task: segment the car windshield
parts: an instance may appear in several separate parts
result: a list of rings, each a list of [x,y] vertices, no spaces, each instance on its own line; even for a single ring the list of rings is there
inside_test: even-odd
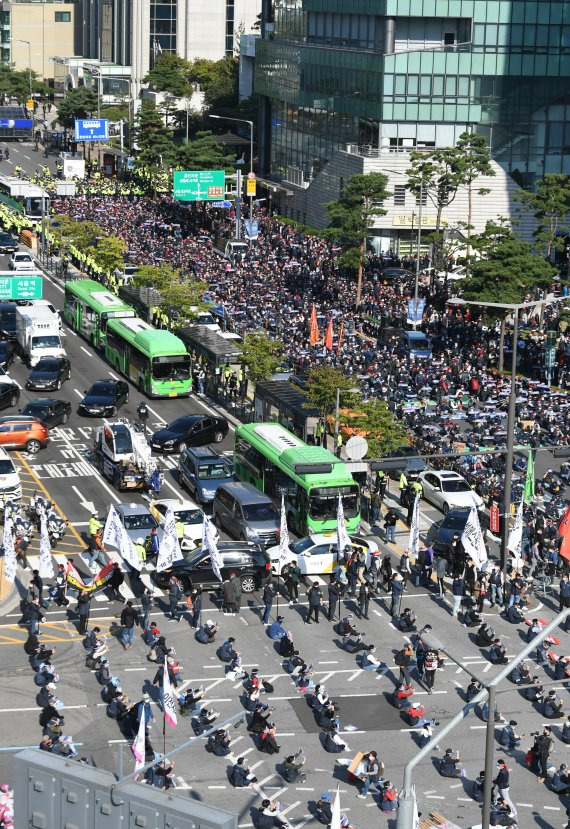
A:
[[[89,396],[101,397],[106,398],[113,398],[115,393],[115,388],[103,383],[95,383],[91,388],[88,393]]]
[[[444,521],[444,527],[442,524],[442,529],[451,530],[463,530],[469,513],[469,509],[464,511],[455,513],[450,511]]]
[[[244,517],[248,520],[268,521],[271,520],[279,520],[279,515],[273,505],[261,503],[262,504],[256,504],[244,505],[243,508]]]
[[[306,537],[290,545],[290,548],[295,555],[301,554],[313,546],[314,546],[314,540],[310,537]]]
[[[124,526],[126,530],[150,530],[157,526],[157,523],[150,513],[141,513],[139,514],[124,515],[123,518]]]
[[[200,480],[220,479],[228,477],[232,474],[232,469],[229,464],[221,462],[219,463],[205,464],[198,467],[198,476]]]
[[[174,432],[178,434],[183,434],[187,431],[191,424],[191,422],[186,418],[181,418],[176,420],[171,424],[167,427],[168,431]]]
[[[26,415],[37,417],[43,417],[47,412],[49,407],[44,404],[39,404],[29,403],[22,409],[21,414]]]
[[[199,509],[185,509],[181,510],[176,510],[174,513],[176,521],[180,521],[186,524],[190,524],[201,523],[203,520],[203,512]]]
[[[467,482],[458,480],[442,480],[442,488],[444,492],[457,493],[463,492],[467,492],[471,491],[471,489]]]
[[[36,336],[32,337],[32,346],[36,349],[59,348],[61,345],[58,335],[47,336],[49,335],[45,335],[43,336]],[[55,365],[48,370],[57,370],[57,366]]]
[[[50,360],[45,358],[40,360],[36,366],[34,371],[43,372],[57,372],[60,363],[56,360]]]
[[[5,475],[14,473],[15,469],[11,460],[7,459],[0,459],[0,475]]]
[[[410,350],[413,351],[424,350],[429,349],[429,341],[425,338],[414,338],[410,340]]]

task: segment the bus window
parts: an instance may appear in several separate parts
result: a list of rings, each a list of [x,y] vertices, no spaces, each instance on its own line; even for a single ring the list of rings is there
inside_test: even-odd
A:
[[[319,488],[312,490],[309,500],[310,516],[315,520],[331,520],[336,519],[338,504],[338,490],[335,488]],[[359,507],[358,488],[350,487],[344,487],[343,489],[355,490],[346,494],[342,493],[342,501],[345,518],[351,518],[357,515]]]
[[[179,380],[187,380],[190,376],[190,359],[188,355],[177,355],[169,357],[158,357],[153,359],[152,370],[153,379],[158,380],[174,379]]]

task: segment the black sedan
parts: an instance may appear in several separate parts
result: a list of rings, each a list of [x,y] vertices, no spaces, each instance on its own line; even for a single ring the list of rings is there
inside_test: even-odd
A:
[[[406,279],[413,276],[412,272],[406,269],[392,267],[384,269],[380,274],[380,282],[386,285],[391,285],[399,280]]]
[[[15,383],[6,382],[0,377],[0,409],[3,409],[16,406],[20,397],[20,389]]]
[[[12,253],[16,252],[19,248],[18,242],[10,233],[4,232],[0,232],[0,253]]]
[[[3,340],[8,340],[15,341],[17,338],[16,323],[16,306],[14,303],[6,302],[0,302],[0,335]]]
[[[64,382],[70,379],[70,361],[65,357],[45,357],[40,359],[31,372],[26,383],[26,388],[32,390],[59,390]]]
[[[71,412],[71,403],[67,401],[51,398],[36,398],[28,403],[20,412],[22,415],[26,415],[37,418],[51,428],[52,427],[67,423]]]
[[[440,554],[445,553],[455,533],[457,533],[461,536],[465,528],[470,512],[470,508],[457,508],[449,511],[440,524],[431,523],[426,536],[426,546],[432,546],[435,553]]]
[[[152,435],[151,446],[154,451],[166,453],[177,452],[183,452],[187,446],[197,446],[212,443],[220,443],[227,434],[229,427],[228,422],[224,418],[214,417],[207,415],[188,415],[177,419],[164,428],[159,430]]]
[[[217,543],[219,558],[219,568],[223,581],[235,573],[240,577],[243,593],[251,593],[260,588],[269,577],[271,572],[269,554],[258,545],[249,542],[231,541]],[[204,588],[219,588],[220,582],[214,571],[209,551],[201,546],[186,553],[183,558],[173,562],[171,568],[162,572],[154,571],[153,576],[158,586],[167,589],[170,578],[174,575],[179,578],[185,592],[189,591],[194,586],[200,586]]]
[[[128,384],[124,381],[120,380],[99,380],[94,383],[89,390],[85,392],[85,396],[79,405],[78,410],[78,414],[86,416],[100,416],[104,417],[117,415],[119,407],[128,402],[129,392]]]
[[[15,350],[14,346],[11,342],[2,340],[0,343],[0,367],[6,371],[10,366],[13,362],[15,358]]]

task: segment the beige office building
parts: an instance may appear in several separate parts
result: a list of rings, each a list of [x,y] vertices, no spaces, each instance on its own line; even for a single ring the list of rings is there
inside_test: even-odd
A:
[[[54,78],[54,63],[50,59],[57,55],[66,55],[71,56],[79,54],[81,46],[82,6],[76,2],[65,0],[1,0],[1,22],[2,62],[7,63],[14,63],[17,70],[28,70],[29,65],[37,74],[39,79],[50,80]]]

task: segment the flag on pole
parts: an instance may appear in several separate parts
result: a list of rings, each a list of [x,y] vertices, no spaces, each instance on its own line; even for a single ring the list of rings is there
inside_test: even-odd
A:
[[[111,505],[106,519],[102,537],[103,544],[117,548],[121,556],[130,566],[138,571],[142,569],[143,563],[136,551],[133,543],[121,521],[118,514],[113,505]]]
[[[342,498],[340,493],[338,497],[337,514],[337,557],[338,561],[342,561],[344,557],[344,551],[347,546],[350,547],[351,543],[346,527]]]
[[[4,578],[12,584],[15,580],[17,568],[17,560],[14,542],[14,536],[13,519],[11,515],[5,515],[3,539],[4,559]]]
[[[40,544],[39,567],[39,573],[42,578],[54,578],[54,570],[49,535],[45,510],[40,510]]]
[[[131,746],[131,749],[135,759],[134,780],[138,779],[139,774],[138,773],[145,763],[145,739],[146,719],[143,712],[140,718],[137,735]]]
[[[205,515],[203,528],[204,542],[204,548],[207,549],[210,554],[212,564],[212,568],[217,578],[222,581],[221,569],[220,569],[223,563],[221,559],[212,528],[209,520]]]
[[[324,342],[326,350],[332,351],[333,345],[333,322],[331,317],[329,321],[325,338]]]
[[[316,312],[316,308],[314,303],[313,303],[311,315],[310,320],[310,345],[313,346],[318,344],[319,340],[319,333]]]
[[[522,499],[516,511],[514,524],[509,534],[507,549],[512,552],[515,559],[520,561],[522,553],[523,516],[523,502]]]
[[[417,557],[420,545],[420,498],[419,494],[416,494],[414,504],[411,523],[410,526],[408,548],[409,554]]]
[[[570,564],[570,505],[569,505],[558,527],[558,533],[562,538],[562,542],[560,550],[560,555]]]
[[[472,506],[463,532],[461,538],[467,558],[472,558],[479,569],[487,559],[487,554],[476,508]]]
[[[417,801],[415,794],[415,788],[414,791],[413,807],[412,824],[412,829],[419,829],[420,825],[419,814],[418,812]]]
[[[282,496],[279,542],[279,571],[281,570],[281,566],[288,561],[290,552],[289,546],[290,542],[287,523],[287,518],[284,497],[283,493]]]
[[[163,671],[164,671],[163,678],[164,715],[167,721],[172,728],[177,728],[176,702],[172,690],[168,673],[167,657],[165,656]],[[144,715],[140,717],[142,721],[145,719]]]
[[[156,565],[157,572],[161,572],[170,568],[174,561],[181,558],[180,546],[177,538],[175,516],[170,506],[166,512],[163,530],[163,536],[160,542]]]
[[[337,356],[339,355],[343,337],[344,324],[344,320],[341,321],[341,322],[338,339],[336,352]]]
[[[340,800],[339,787],[337,783],[337,789],[333,803],[331,808],[332,817],[330,825],[330,829],[341,829],[341,819]]]
[[[533,502],[535,492],[534,460],[532,450],[530,450],[528,456],[523,498],[524,502],[527,505]]]

